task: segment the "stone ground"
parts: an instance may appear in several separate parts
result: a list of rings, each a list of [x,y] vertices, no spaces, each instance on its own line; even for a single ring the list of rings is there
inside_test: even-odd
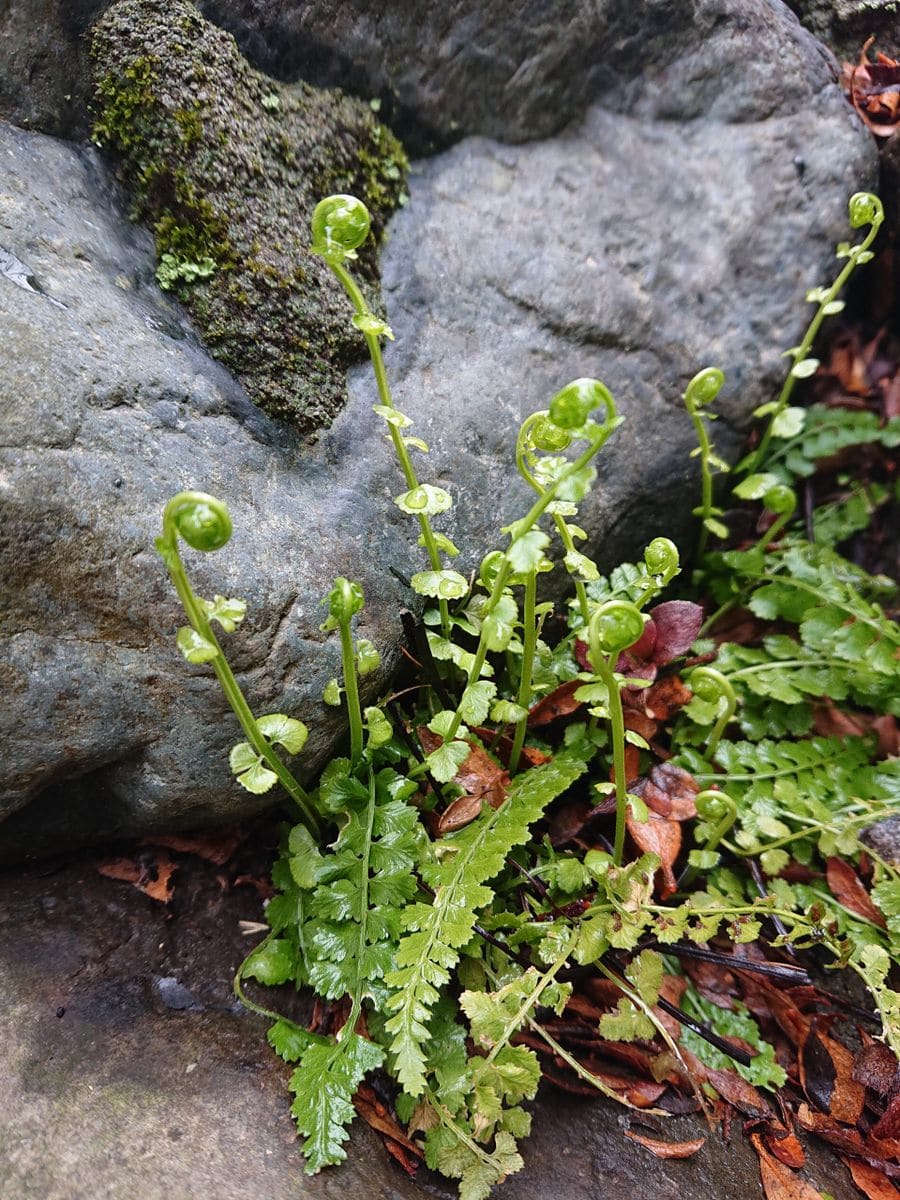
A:
[[[173,898],[164,906],[129,884],[99,875],[98,864],[120,856],[151,861],[154,852],[133,844],[0,873],[0,1145],[1,1200],[323,1200],[360,1196],[384,1200],[453,1195],[423,1170],[414,1182],[388,1157],[376,1135],[359,1122],[350,1141],[348,1164],[310,1179],[305,1174],[291,1120],[286,1085],[290,1069],[267,1048],[264,1019],[246,1011],[233,997],[230,980],[252,942],[238,922],[257,922],[263,914],[257,889],[236,879],[265,877],[275,840],[271,822],[258,825],[224,868],[178,852]],[[585,1102],[547,1088],[537,1099],[533,1137],[523,1145],[526,1170],[499,1189],[501,1200],[527,1200],[551,1194],[563,1200],[754,1200],[763,1196],[755,1154],[735,1123],[728,1146],[717,1129],[697,1155],[686,1161],[660,1161],[622,1136],[635,1116],[602,1100]],[[824,1147],[812,1146],[807,1175],[820,1189],[841,1200],[858,1197],[845,1169]],[[662,1119],[641,1132],[674,1141],[710,1133],[698,1117]]]

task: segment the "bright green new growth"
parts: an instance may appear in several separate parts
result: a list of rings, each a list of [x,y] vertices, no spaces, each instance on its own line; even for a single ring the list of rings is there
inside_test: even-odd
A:
[[[871,193],[859,192],[852,196],[848,204],[850,224],[853,229],[869,226],[866,237],[858,244],[840,243],[835,254],[839,260],[846,258],[847,262],[829,288],[819,287],[807,291],[807,301],[817,304],[817,309],[800,344],[784,353],[794,361],[777,400],[759,407],[753,414],[758,417],[769,416],[769,422],[756,450],[739,465],[739,470],[751,475],[758,471],[767,458],[771,439],[791,438],[803,428],[805,410],[788,408],[796,380],[811,377],[819,366],[819,360],[809,356],[817,334],[825,318],[843,311],[844,303],[838,297],[855,269],[873,258],[870,248],[884,220],[884,208],[878,197]]]
[[[694,698],[668,730],[675,759],[700,786],[680,873],[656,901],[661,855],[625,856],[625,836],[651,817],[644,799],[627,791],[625,744],[651,749],[626,723],[626,709],[648,684],[628,674],[647,626],[644,611],[680,571],[678,550],[667,537],[653,538],[639,564],[623,563],[606,578],[576,544],[587,537],[574,521],[594,478],[594,457],[621,422],[609,391],[598,380],[576,379],[521,424],[515,466],[536,499],[525,516],[504,529],[506,545],[485,554],[472,581],[445,566],[459,551],[431,522],[453,506],[448,490],[419,480],[410,451],[427,452],[391,399],[379,343],[391,331],[367,306],[348,268],[369,233],[368,212],[353,196],[322,200],[313,216],[313,247],[344,286],[371,355],[380,397],[374,411],[385,421],[406,483],[396,507],[417,519],[428,566],[411,579],[414,592],[436,603],[424,612],[422,684],[364,708],[358,680],[379,666],[378,649],[352,632],[364,599],[359,584],[339,577],[326,599],[325,629],[340,637],[342,673],[325,687],[324,702],[347,705],[350,756],[330,762],[306,805],[325,835],[307,821],[288,831],[272,878],[279,891],[265,909],[270,933],[239,970],[235,988],[246,1006],[274,1020],[268,1039],[284,1060],[297,1064],[290,1085],[309,1172],[344,1158],[355,1090],[369,1072],[383,1066],[400,1085],[396,1112],[422,1139],[427,1164],[459,1182],[461,1200],[481,1200],[522,1162],[515,1144],[531,1127],[523,1102],[533,1098],[542,1072],[535,1052],[515,1039],[526,1029],[591,1087],[628,1104],[543,1027],[538,1008],[563,1014],[572,987],[559,976],[574,963],[616,985],[622,998],[599,1022],[599,1036],[621,1041],[658,1037],[676,1062],[682,1051],[655,1011],[669,962],[664,949],[727,936],[735,944],[754,942],[770,920],[779,945],[824,947],[866,981],[883,1019],[885,1041],[900,1050],[900,997],[887,985],[889,958],[900,950],[900,872],[874,854],[873,900],[885,915],[886,930],[839,906],[821,884],[791,884],[778,877],[790,858],[806,864],[859,853],[858,831],[891,809],[900,778],[896,762],[873,765],[870,739],[802,738],[812,726],[812,701],[826,695],[883,711],[900,711],[895,685],[900,633],[879,604],[889,586],[842,559],[831,543],[809,544],[792,532],[795,475],[811,472],[821,446],[870,440],[889,444],[895,431],[834,422],[818,441],[808,425],[790,436],[735,489],[742,500],[760,501],[775,519],[751,548],[705,556],[702,581],[722,613],[737,604],[791,631],[768,635],[759,646],[697,644],[688,680]],[[160,548],[190,619],[178,642],[190,662],[210,661],[229,697],[230,675],[209,622],[231,632],[244,615],[243,601],[194,598],[178,556],[178,536],[199,550],[218,550],[232,534],[225,506],[201,493],[183,493],[167,505]],[[592,791],[616,798],[614,840],[577,853],[535,836],[537,822],[587,771],[601,750]],[[241,785],[262,792],[280,778],[273,743],[294,754],[306,737],[305,726],[280,713],[254,720],[241,694],[235,708],[248,737],[231,752]],[[309,988],[347,1019],[332,1037],[313,1033],[244,996],[244,979]],[[772,1050],[742,1006],[722,1016],[689,989],[683,1009],[714,1032],[741,1038],[756,1051],[741,1074],[763,1088],[784,1082]],[[703,480],[701,549],[708,532],[725,537],[713,499],[713,471],[728,469],[713,453],[702,412],[723,386],[722,372],[710,367],[691,380],[684,398],[698,435]],[[562,685],[588,710],[584,723],[571,721],[547,761],[530,768],[526,742],[534,701]],[[574,587],[567,631],[549,646],[542,636],[553,605],[538,603],[538,575],[551,569],[551,532]],[[478,796],[462,780],[497,766],[497,791]],[[730,1061],[696,1034],[683,1042],[714,1068]],[[764,896],[740,867],[751,855],[769,878]],[[856,507],[875,509],[880,496],[874,484]],[[468,807],[459,822],[445,825],[458,801]],[[726,740],[738,726],[745,741]]]
[[[306,739],[306,729],[300,722],[277,713],[258,719],[253,714],[230,668],[209,621],[216,619],[228,633],[244,615],[244,602],[217,597],[211,603],[195,597],[177,548],[179,536],[193,549],[210,552],[223,548],[231,538],[232,524],[226,505],[202,492],[184,492],[176,495],[167,503],[163,516],[163,532],[155,544],[169,572],[190,624],[178,631],[178,645],[187,660],[194,663],[209,662],[248,740],[235,746],[231,753],[231,766],[241,785],[253,793],[264,793],[277,782],[281,783],[296,805],[302,820],[312,834],[319,836],[321,832],[319,819],[305,791],[274,750],[273,744],[279,744],[290,754],[299,752]]]

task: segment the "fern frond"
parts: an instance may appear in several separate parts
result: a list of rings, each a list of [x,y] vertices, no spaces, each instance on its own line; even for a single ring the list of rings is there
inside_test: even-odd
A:
[[[384,1054],[382,1049],[345,1026],[342,1038],[337,1043],[315,1044],[305,1051],[298,1067],[293,1073],[289,1086],[295,1097],[291,1110],[300,1132],[307,1137],[303,1145],[307,1174],[317,1173],[323,1166],[334,1164],[347,1158],[343,1145],[349,1136],[348,1127],[356,1115],[351,1099],[364,1076],[383,1062]]]
[[[710,774],[698,769],[696,777],[700,783],[723,786],[738,803],[740,827],[734,838],[742,848],[755,852],[766,842],[790,839],[796,828],[808,828],[811,836],[830,836],[835,828],[846,826],[849,833],[852,822],[867,814],[871,820],[878,815],[879,802],[890,798],[892,781],[880,778],[880,768],[869,766],[870,748],[866,738],[815,737],[808,740],[721,742],[715,755],[724,773]],[[685,756],[686,765],[692,757],[689,751]]]
[[[802,431],[772,453],[767,460],[765,468],[786,476],[787,483],[796,477],[807,478],[815,472],[817,461],[831,457],[848,448],[865,444],[879,444],[888,448],[900,446],[900,417],[894,417],[882,426],[875,412],[826,407],[822,405],[813,405],[806,412]]]
[[[295,1032],[274,1027],[271,1033],[279,1053],[301,1058],[289,1084],[296,1097],[291,1110],[306,1141],[304,1148],[310,1173],[346,1157],[342,1146],[354,1114],[352,1095],[366,1073],[383,1062],[383,1050],[354,1031],[365,998],[382,1004],[387,994],[384,982],[400,932],[400,911],[417,889],[414,874],[421,828],[417,812],[405,802],[416,786],[389,768],[370,774],[365,784],[352,775],[348,760],[335,760],[324,773],[319,792],[320,804],[344,821],[330,853],[322,854],[303,825],[292,830],[276,876],[284,891],[270,902],[267,912],[273,930],[283,935],[274,942],[294,951],[296,981],[310,983],[319,995],[333,999],[348,995],[352,1002],[350,1014],[337,1040],[317,1038],[304,1047]]]
[[[565,791],[585,771],[591,748],[580,745],[559,753],[553,760],[516,777],[504,804],[498,810],[488,809],[480,818],[458,833],[441,839],[441,857],[420,869],[425,883],[435,891],[433,902],[408,905],[403,918],[406,933],[397,949],[396,968],[385,979],[394,992],[387,1004],[393,1014],[384,1027],[392,1037],[391,1049],[398,1078],[409,1095],[422,1095],[427,1075],[425,1045],[429,1038],[429,1018],[462,948],[471,938],[477,909],[490,903],[493,893],[486,883],[499,873],[510,850],[528,840],[530,826],[539,819],[550,802]]]

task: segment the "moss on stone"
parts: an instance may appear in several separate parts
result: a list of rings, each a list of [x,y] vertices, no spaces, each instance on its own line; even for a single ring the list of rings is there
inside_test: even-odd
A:
[[[239,378],[260,408],[311,436],[328,425],[346,400],[346,368],[363,359],[366,350],[350,320],[344,295],[325,266],[309,252],[309,215],[318,199],[333,192],[349,192],[362,197],[370,209],[377,238],[403,193],[407,162],[402,146],[374,117],[368,105],[337,91],[277,83],[249,67],[230,35],[206,21],[188,0],[119,0],[95,25],[91,54],[95,103],[94,140],[115,158],[134,198],[134,214],[153,228],[159,257],[167,253],[179,261],[213,260],[216,273],[184,290],[184,299],[207,346]],[[377,298],[377,256],[371,245],[360,257],[356,272],[373,303]]]

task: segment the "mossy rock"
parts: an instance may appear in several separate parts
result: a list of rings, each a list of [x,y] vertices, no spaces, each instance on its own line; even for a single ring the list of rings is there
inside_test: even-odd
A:
[[[95,103],[94,141],[117,159],[121,176],[134,195],[134,217],[151,225],[156,238],[160,284],[176,291],[191,313],[206,346],[238,377],[259,407],[310,436],[328,426],[346,399],[345,371],[365,355],[364,343],[351,323],[347,300],[323,263],[310,253],[309,216],[319,198],[342,191],[360,196],[370,208],[377,240],[403,193],[407,161],[399,141],[374,118],[369,105],[334,90],[279,84],[249,67],[230,35],[207,22],[188,0],[120,0],[95,25],[91,54]],[[378,264],[370,242],[354,273],[377,305]]]

